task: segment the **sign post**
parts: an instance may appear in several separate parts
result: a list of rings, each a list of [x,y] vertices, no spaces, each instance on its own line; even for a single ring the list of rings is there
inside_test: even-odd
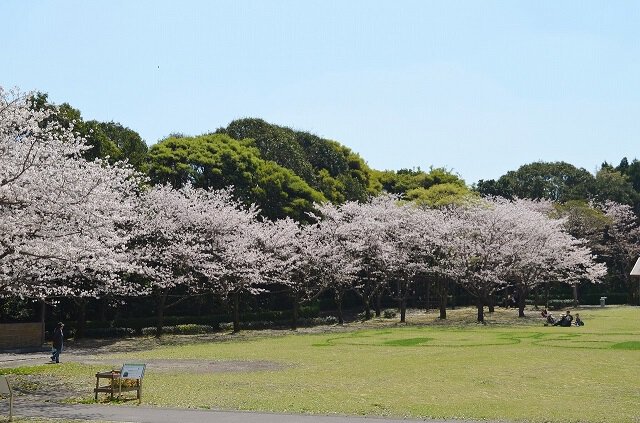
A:
[[[6,377],[7,376],[0,375],[0,395],[8,395],[9,399],[9,421],[12,421],[13,397],[12,390],[10,386]]]

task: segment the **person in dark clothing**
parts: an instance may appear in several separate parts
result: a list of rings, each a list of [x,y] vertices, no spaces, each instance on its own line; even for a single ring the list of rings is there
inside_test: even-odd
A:
[[[53,346],[53,350],[51,358],[51,361],[54,361],[55,363],[59,363],[59,358],[61,351],[62,353],[64,336],[63,331],[64,324],[61,322],[59,322],[56,327],[53,333],[52,342]]]
[[[566,314],[563,314],[559,320],[553,324],[555,326],[570,327],[573,320],[573,316],[571,315],[569,310],[567,310]]]
[[[579,315],[580,314],[576,314],[574,325],[575,323],[575,326],[584,326],[584,322],[581,319]]]

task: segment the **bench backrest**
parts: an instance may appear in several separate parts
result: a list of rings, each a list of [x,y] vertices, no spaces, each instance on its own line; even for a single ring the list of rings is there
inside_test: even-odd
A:
[[[11,387],[10,386],[5,376],[1,375],[0,376],[0,394],[5,394],[12,395]]]

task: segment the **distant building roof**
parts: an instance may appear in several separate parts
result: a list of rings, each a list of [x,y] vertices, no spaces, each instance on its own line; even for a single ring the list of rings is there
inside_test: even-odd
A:
[[[638,258],[630,274],[630,275],[635,276],[640,276],[640,258]]]

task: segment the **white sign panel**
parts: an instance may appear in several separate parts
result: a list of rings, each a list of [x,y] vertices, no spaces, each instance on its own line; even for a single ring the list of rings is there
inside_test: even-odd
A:
[[[0,375],[0,394],[12,394],[11,389],[5,376]]]
[[[122,379],[142,379],[145,369],[145,364],[124,364],[121,371],[121,375],[120,375]]]
[[[630,274],[632,276],[640,276],[640,258],[638,258]]]

